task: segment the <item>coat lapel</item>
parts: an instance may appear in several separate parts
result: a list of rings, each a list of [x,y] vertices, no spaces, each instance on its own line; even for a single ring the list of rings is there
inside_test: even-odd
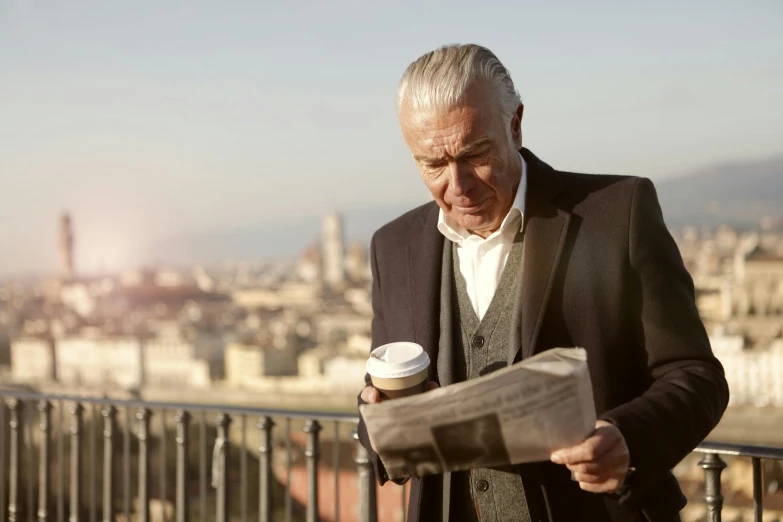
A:
[[[521,348],[522,359],[535,354],[537,341],[566,240],[571,214],[557,207],[554,203],[555,198],[561,193],[563,187],[558,173],[526,149],[522,149],[522,153],[528,165],[528,187],[525,211],[525,251],[522,287],[522,315],[520,323],[521,330],[520,334],[521,346],[517,347],[514,359],[518,357]]]
[[[439,325],[441,267],[444,239],[437,228],[438,206],[433,203],[431,208],[427,210],[422,221],[420,235],[412,240],[408,246],[409,271],[412,319],[415,341],[427,351],[431,361],[429,375],[430,380],[436,380]]]

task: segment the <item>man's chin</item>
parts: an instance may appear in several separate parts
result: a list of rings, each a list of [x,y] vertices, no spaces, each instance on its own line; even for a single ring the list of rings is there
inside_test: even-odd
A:
[[[462,215],[457,221],[463,228],[472,232],[477,233],[483,232],[489,230],[491,226],[490,220],[485,216],[468,214],[470,215]]]

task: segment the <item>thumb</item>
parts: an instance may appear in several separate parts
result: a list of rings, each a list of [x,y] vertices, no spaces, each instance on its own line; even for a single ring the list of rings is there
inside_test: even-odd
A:
[[[371,404],[380,402],[380,397],[379,393],[375,388],[371,386],[366,386],[363,390],[361,394],[363,400],[367,403]]]
[[[430,382],[427,383],[427,391],[431,391],[439,388],[440,387],[438,383],[430,381]]]

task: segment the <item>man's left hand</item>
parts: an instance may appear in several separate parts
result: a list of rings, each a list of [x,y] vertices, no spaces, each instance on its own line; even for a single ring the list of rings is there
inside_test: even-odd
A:
[[[580,444],[553,452],[551,456],[552,463],[565,464],[572,473],[574,480],[578,481],[581,489],[595,493],[614,493],[622,486],[628,473],[630,460],[629,451],[623,436],[617,427],[605,421],[597,420],[594,433]]]

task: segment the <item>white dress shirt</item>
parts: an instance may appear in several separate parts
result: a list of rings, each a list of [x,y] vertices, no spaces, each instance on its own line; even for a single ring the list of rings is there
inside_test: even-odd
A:
[[[517,233],[521,231],[524,223],[525,200],[527,187],[527,169],[525,160],[520,156],[522,171],[521,179],[511,208],[501,224],[500,228],[485,239],[478,235],[472,234],[457,224],[440,210],[438,224],[438,230],[447,238],[457,245],[460,271],[467,284],[467,292],[474,310],[480,321],[486,312],[494,295]]]

